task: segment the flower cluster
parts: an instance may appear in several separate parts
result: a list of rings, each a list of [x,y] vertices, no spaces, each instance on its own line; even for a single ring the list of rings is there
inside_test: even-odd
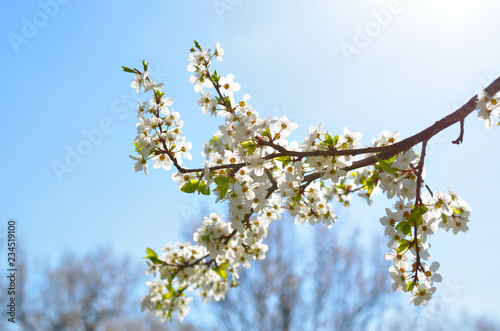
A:
[[[439,227],[447,231],[451,230],[455,234],[468,231],[467,224],[470,220],[470,207],[454,193],[444,194],[436,190],[432,195],[422,194],[422,204],[418,207],[411,202],[398,201],[393,210],[386,209],[386,216],[382,217],[380,221],[385,228],[385,233],[390,239],[388,246],[392,250],[384,256],[388,260],[394,263],[389,269],[394,291],[411,292],[410,301],[416,305],[425,304],[429,301],[436,289],[433,285],[434,281],[440,282],[442,278],[436,272],[440,263],[434,262],[429,265],[422,261],[430,259],[428,236],[434,234]]]
[[[230,223],[222,220],[222,216],[213,213],[204,219],[202,226],[194,234],[194,244],[184,243],[169,244],[162,248],[163,252],[160,257],[155,251],[148,249],[148,267],[146,274],[159,274],[161,280],[147,283],[151,288],[149,295],[145,296],[142,301],[143,309],[154,311],[162,319],[171,318],[172,313],[177,311],[181,320],[189,310],[188,303],[192,301],[192,297],[188,297],[184,293],[186,289],[196,290],[196,294],[202,297],[203,302],[214,300],[218,301],[224,297],[227,290],[230,286],[236,286],[239,278],[238,271],[239,267],[250,268],[250,261],[264,259],[268,246],[262,243],[264,237],[267,233],[267,226],[266,221],[273,217],[262,217],[254,216],[242,224],[241,229],[237,232],[233,230]],[[228,283],[228,273],[232,279]]]
[[[205,301],[222,299],[229,288],[238,285],[238,271],[240,267],[250,268],[251,261],[264,259],[268,247],[263,242],[273,221],[279,220],[283,211],[295,217],[295,224],[324,224],[329,228],[338,218],[331,204],[334,199],[347,206],[351,203],[352,193],[356,193],[370,204],[373,195],[382,192],[390,199],[396,200],[394,209],[386,209],[386,215],[380,220],[389,239],[388,246],[392,250],[384,257],[394,263],[389,269],[394,291],[411,292],[410,301],[417,305],[427,303],[436,289],[433,284],[442,280],[437,272],[440,263],[425,264],[430,257],[428,237],[439,228],[455,233],[468,231],[470,207],[454,193],[432,192],[425,182],[424,156],[427,140],[420,140],[409,146],[400,147],[403,142],[398,133],[384,131],[367,146],[361,144],[362,134],[345,128],[341,134],[333,135],[323,129],[322,125],[310,128],[303,142],[289,141],[291,134],[298,126],[284,117],[263,117],[249,104],[250,96],[245,93],[240,99],[234,94],[241,89],[233,74],[222,76],[211,69],[213,59],[221,61],[225,51],[217,44],[214,51],[204,49],[196,42],[189,55],[188,71],[192,73],[189,79],[199,96],[198,103],[202,113],[223,118],[222,123],[204,147],[205,164],[202,168],[192,169],[181,167],[183,158],[191,159],[191,146],[182,135],[182,122],[179,114],[168,108],[174,103],[161,92],[162,84],[149,78],[147,64],[143,62],[143,71],[123,67],[124,71],[136,74],[131,86],[138,91],[152,92],[154,97],[148,102],[138,103],[137,137],[134,142],[138,156],[131,156],[136,162],[133,169],[146,172],[149,159],[154,162],[153,168],[177,169],[172,178],[184,193],[214,194],[218,201],[229,201],[228,218],[213,213],[206,217],[194,234],[194,243],[180,243],[164,246],[160,255],[148,248],[146,257],[148,265],[147,274],[159,275],[159,279],[148,283],[151,292],[142,301],[143,308],[153,311],[163,319],[170,319],[173,312],[178,312],[181,319],[187,314],[192,298],[185,294],[192,290]],[[479,117],[491,127],[491,114],[499,116],[498,98],[481,92],[478,97]],[[422,151],[420,155],[411,148],[422,141]],[[426,188],[431,194],[422,193],[422,187]]]
[[[182,130],[183,122],[180,118],[180,114],[168,108],[173,104],[173,100],[169,97],[165,97],[161,91],[163,84],[150,79],[148,69],[148,64],[143,61],[143,65],[144,71],[123,67],[125,71],[132,72],[136,74],[131,86],[138,92],[142,89],[146,92],[153,91],[153,98],[148,102],[138,102],[137,109],[138,122],[136,126],[138,134],[134,141],[134,145],[139,156],[129,156],[136,161],[134,168],[135,171],[144,171],[147,175],[148,161],[150,160],[154,162],[153,168],[162,168],[166,170],[170,170],[172,164],[181,165],[183,157],[190,159],[192,158],[190,151],[193,145],[186,141],[185,137],[182,137]]]

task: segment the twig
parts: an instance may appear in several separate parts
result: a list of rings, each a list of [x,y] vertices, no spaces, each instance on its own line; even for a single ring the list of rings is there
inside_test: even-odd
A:
[[[458,138],[456,140],[452,141],[453,144],[457,144],[457,145],[463,142],[464,132],[464,122],[463,118],[460,122],[460,134]]]
[[[423,181],[422,178],[424,162],[426,150],[427,142],[427,140],[424,140],[422,144],[422,150],[419,163],[417,167],[417,182],[416,193],[415,206],[419,207],[422,206],[421,193],[421,186]]]

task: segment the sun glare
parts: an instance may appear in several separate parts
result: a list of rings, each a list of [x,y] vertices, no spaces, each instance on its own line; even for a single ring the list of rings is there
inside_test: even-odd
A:
[[[492,2],[491,0],[467,1],[442,0],[436,1],[425,0],[423,1],[417,1],[413,2],[414,5],[423,9],[443,20],[443,23],[455,24],[459,24],[464,21],[465,21],[470,17],[476,15],[477,11],[482,9],[486,5]]]

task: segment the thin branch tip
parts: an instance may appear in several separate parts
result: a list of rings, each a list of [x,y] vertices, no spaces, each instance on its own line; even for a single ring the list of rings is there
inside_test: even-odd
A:
[[[461,119],[460,122],[460,134],[458,138],[456,140],[452,141],[452,143],[458,145],[462,143],[463,142],[464,132],[464,119]]]

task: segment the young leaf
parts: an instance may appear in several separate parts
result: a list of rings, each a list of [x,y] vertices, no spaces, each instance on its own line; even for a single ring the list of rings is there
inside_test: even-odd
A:
[[[147,259],[148,259],[154,264],[163,264],[163,261],[159,259],[154,251],[148,248],[147,250],[148,256],[142,258]]]
[[[226,176],[219,176],[214,179],[214,182],[219,185],[221,184],[228,183],[230,182],[230,178]]]
[[[184,184],[183,187],[181,189],[182,192],[189,193],[193,193],[198,190],[199,185],[200,181],[195,179],[193,179]]]
[[[211,77],[214,82],[218,83],[220,79],[220,76],[218,76],[216,70],[214,70],[214,72]]]
[[[204,195],[210,195],[210,188],[206,183],[205,181],[200,181],[198,188],[198,193],[200,193]]]
[[[417,208],[414,206],[412,211],[408,219],[409,224],[414,225],[420,226],[422,223],[422,217],[428,210],[429,209],[425,206],[421,206]]]
[[[273,138],[271,136],[271,132],[269,127],[266,127],[262,133],[262,136],[268,137],[269,139]]]
[[[398,230],[402,232],[405,236],[411,235],[411,226],[405,221],[400,221],[396,227],[396,230]]]
[[[333,139],[329,133],[327,133],[326,132],[325,137],[324,143],[328,146],[333,146],[334,144],[334,143]]]
[[[383,160],[376,157],[377,160],[383,171],[387,173],[392,174],[396,173],[398,170],[398,168],[397,167],[393,167],[391,166],[392,162],[388,162],[388,160]]]
[[[151,262],[154,264],[163,264],[164,262],[158,258],[156,257],[150,257]]]
[[[148,69],[148,63],[144,60],[142,60],[142,64],[143,64],[144,71],[147,71]]]
[[[227,272],[225,270],[218,268],[214,266],[213,268],[212,266],[212,270],[214,270],[216,274],[218,274],[221,278],[226,279],[227,277]]]
[[[274,159],[280,162],[282,162],[282,168],[284,169],[292,160],[293,159],[289,156],[285,156],[281,157],[278,157]]]
[[[146,249],[146,250],[149,257],[154,256],[154,257],[158,257],[157,253],[153,250],[149,248]]]
[[[231,107],[231,102],[229,96],[224,96],[224,103],[227,109],[230,109]]]
[[[412,225],[416,225],[415,224],[418,226],[420,221],[421,224],[421,216],[418,212],[414,211],[412,211],[408,219],[408,223]]]
[[[249,154],[253,154],[257,145],[250,140],[246,140],[248,141],[241,142],[240,144]]]
[[[337,145],[339,139],[339,135],[337,135],[333,137],[332,141],[332,145],[333,147]]]
[[[123,66],[122,67],[124,72],[127,72],[136,74],[138,73],[134,70],[130,68]]]
[[[399,245],[397,251],[399,253],[401,253],[405,251],[409,246],[409,241],[405,239],[403,239],[399,241]]]
[[[408,292],[412,291],[415,285],[414,281],[409,281],[411,282],[408,282],[407,286],[407,290]]]
[[[230,182],[230,178],[226,176],[220,176],[214,179],[214,180],[217,185],[217,187],[213,190],[215,191],[219,191],[219,198],[222,199],[226,194],[228,190]]]

